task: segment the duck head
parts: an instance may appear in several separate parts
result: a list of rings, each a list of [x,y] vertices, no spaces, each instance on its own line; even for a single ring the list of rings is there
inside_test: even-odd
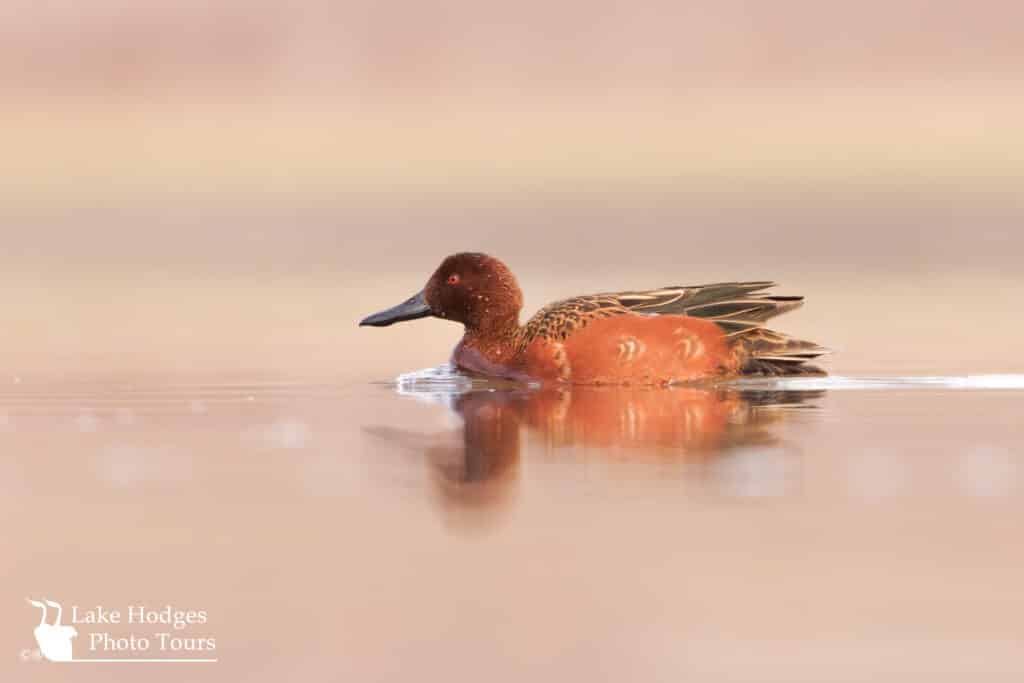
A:
[[[366,317],[360,322],[361,326],[387,326],[399,322],[431,316],[459,322],[469,329],[486,329],[495,325],[518,324],[518,317],[522,304],[522,294],[514,277],[506,265],[496,258],[480,253],[459,253],[446,258],[430,278],[423,290],[396,306]]]

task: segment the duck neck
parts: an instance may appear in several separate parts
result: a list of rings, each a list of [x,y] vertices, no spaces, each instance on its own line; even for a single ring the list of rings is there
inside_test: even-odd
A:
[[[503,351],[508,347],[514,346],[519,334],[520,328],[517,314],[508,316],[492,317],[477,324],[465,324],[465,337],[467,342],[485,353],[490,349]]]

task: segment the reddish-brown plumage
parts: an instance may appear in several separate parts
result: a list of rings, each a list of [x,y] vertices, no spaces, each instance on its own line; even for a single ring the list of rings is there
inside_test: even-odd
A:
[[[660,384],[749,375],[821,374],[820,370],[805,363],[825,351],[813,343],[795,340],[762,327],[762,321],[800,305],[800,297],[777,297],[760,293],[774,283],[763,282],[731,283],[582,296],[547,306],[522,326],[517,322],[523,298],[513,275],[501,261],[483,254],[455,254],[444,261],[421,292],[403,304],[366,318],[361,324],[381,326],[404,320],[431,315],[463,323],[466,332],[452,355],[456,366],[477,373],[514,379],[587,384]]]
[[[611,384],[622,383],[651,384],[702,379],[734,373],[738,370],[738,360],[730,348],[721,329],[712,322],[680,315],[646,316],[628,313],[617,316],[595,320],[562,341],[537,338],[525,348],[525,375],[542,380],[556,380],[589,384]]]

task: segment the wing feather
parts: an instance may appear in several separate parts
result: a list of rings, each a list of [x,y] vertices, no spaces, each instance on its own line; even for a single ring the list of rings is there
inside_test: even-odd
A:
[[[820,369],[805,363],[828,352],[817,344],[792,338],[764,327],[766,321],[803,305],[803,297],[772,295],[764,292],[777,284],[771,281],[715,283],[706,285],[665,287],[652,290],[615,292],[576,297],[552,304],[540,310],[524,327],[523,339],[527,342],[538,336],[561,339],[595,319],[631,313],[650,315],[683,315],[707,319],[717,324],[726,335],[742,346],[748,360],[742,371],[748,374],[780,375],[787,374],[820,374]]]

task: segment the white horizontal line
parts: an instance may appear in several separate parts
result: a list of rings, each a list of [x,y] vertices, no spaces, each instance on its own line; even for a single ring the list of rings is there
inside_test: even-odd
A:
[[[846,377],[836,375],[813,378],[781,378],[772,380],[744,379],[740,378],[736,385],[766,386],[777,389],[808,390],[917,390],[921,389],[936,390],[1024,390],[1024,374],[991,374],[987,375],[942,376]]]

